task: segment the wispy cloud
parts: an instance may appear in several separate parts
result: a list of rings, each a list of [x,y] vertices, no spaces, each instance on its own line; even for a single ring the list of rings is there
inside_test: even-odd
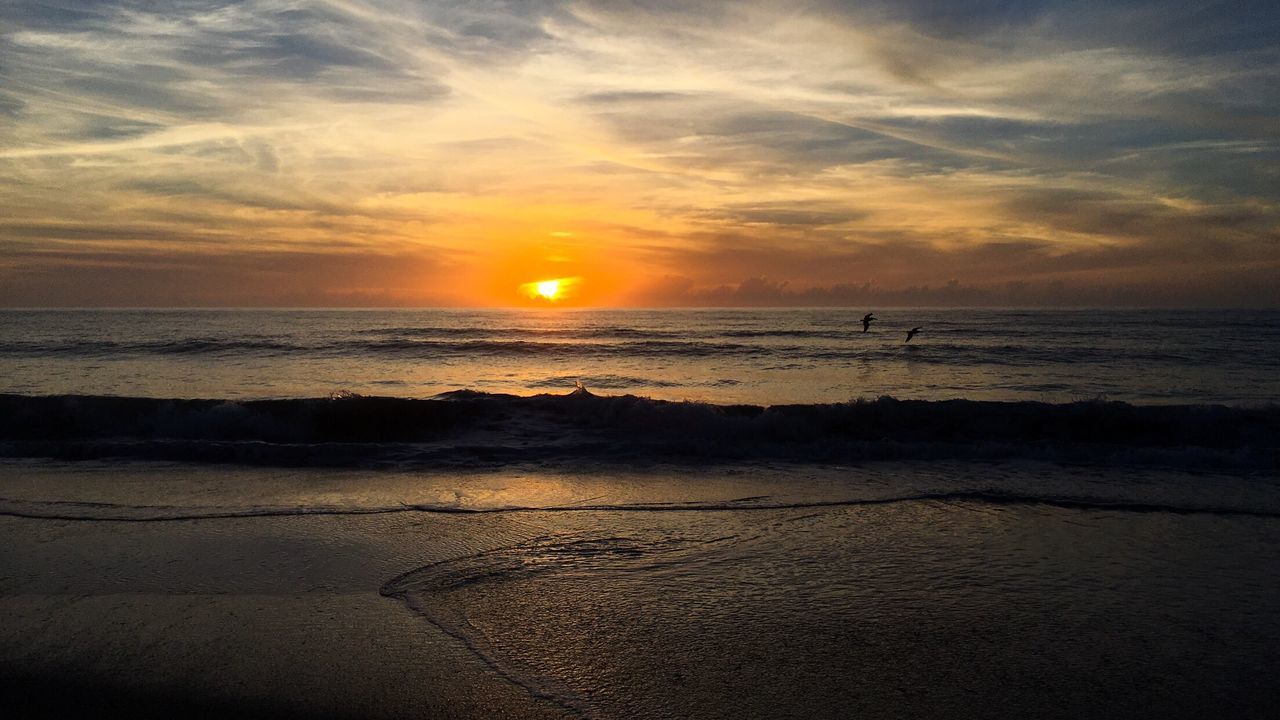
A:
[[[123,303],[134,286],[139,302],[179,302],[183,282],[151,294],[157,263],[196,279],[198,267],[221,268],[217,283],[190,282],[191,302],[225,302],[318,301],[330,286],[339,300],[378,286],[374,298],[446,303],[504,303],[533,269],[584,277],[582,299],[597,302],[729,302],[744,278],[770,278],[752,298],[794,303],[833,287],[995,287],[1018,282],[1180,288],[1194,302],[1280,261],[1280,80],[1280,12],[1272,2],[1205,3],[1179,8],[1156,2],[840,2],[620,2],[616,0],[323,0],[33,2],[12,0],[0,8],[0,303],[49,303],[93,300],[93,289],[48,279],[78,277],[88,258],[109,258],[113,271],[95,276],[102,302]],[[325,267],[359,266],[365,285],[339,282]],[[276,261],[289,282],[267,281],[259,269]]]

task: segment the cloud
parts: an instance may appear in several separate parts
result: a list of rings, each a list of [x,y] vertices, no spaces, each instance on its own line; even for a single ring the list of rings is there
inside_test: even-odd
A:
[[[83,256],[99,252],[185,264],[191,256],[260,258],[439,257],[422,282],[444,287],[513,260],[588,257],[620,283],[614,297],[670,276],[688,284],[653,296],[712,299],[787,302],[828,287],[823,302],[865,286],[967,303],[980,296],[936,294],[951,281],[984,291],[1007,284],[1125,287],[1126,277],[1153,295],[1162,284],[1210,301],[1231,274],[1252,277],[1277,262],[1280,84],[1280,13],[1273,4],[967,0],[952,2],[621,2],[617,0],[334,0],[307,4],[289,0],[41,2],[14,0],[0,5],[0,241],[12,248],[0,284],[31,289],[59,272],[82,279]],[[226,297],[271,297],[272,282],[256,270],[243,276],[256,290],[224,282]],[[397,287],[393,266],[371,260],[365,272]],[[499,303],[498,291],[486,285],[458,302]],[[341,285],[319,260],[297,267]],[[72,299],[87,297],[71,283],[52,282]]]
[[[1269,0],[1213,0],[1191,4],[1172,4],[1158,0],[955,0],[943,4],[924,0],[828,0],[822,4],[829,13],[846,19],[904,24],[929,37],[995,42],[1028,35],[1053,38],[1059,42],[1082,47],[1133,47],[1151,51],[1195,55],[1245,51],[1272,47],[1280,18],[1280,10]]]
[[[225,254],[195,252],[179,255],[144,252],[79,251],[55,252],[27,254],[0,253],[0,263],[18,263],[23,269],[21,275],[0,285],[0,303],[9,306],[150,306],[154,307],[255,306],[322,307],[343,306],[433,306],[457,304],[459,298],[431,290],[427,279],[439,273],[443,264],[426,255],[374,255],[366,253],[248,252]]]
[[[1207,206],[1110,195],[1100,192],[1037,190],[1023,193],[1005,202],[1011,214],[1064,234],[1094,236],[1120,242],[1122,248],[1143,250],[1151,256],[1140,259],[1150,264],[1175,257],[1212,261],[1230,260],[1242,255],[1273,256],[1280,243],[1280,209],[1273,205],[1253,202]]]
[[[739,226],[759,226],[815,229],[856,222],[867,217],[866,213],[839,203],[828,201],[786,201],[737,204],[730,204],[709,212],[708,217],[714,221]]]
[[[1130,283],[1099,284],[1067,280],[1011,281],[982,285],[966,284],[954,279],[936,285],[928,284],[891,288],[878,287],[871,283],[856,284],[844,283],[793,289],[786,281],[777,282],[761,277],[747,278],[738,283],[697,290],[688,278],[668,277],[647,287],[638,298],[640,304],[653,307],[838,307],[859,309],[929,307],[1093,307],[1119,306],[1136,307],[1280,307],[1280,291],[1269,278],[1277,266],[1240,273],[1206,274],[1172,283],[1142,281]]]

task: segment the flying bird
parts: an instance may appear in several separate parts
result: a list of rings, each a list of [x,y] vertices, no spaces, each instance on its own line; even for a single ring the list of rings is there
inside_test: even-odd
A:
[[[863,331],[864,333],[868,332],[870,325],[873,321],[878,320],[873,315],[873,313],[867,313],[862,319]]]
[[[910,342],[915,335],[923,328],[920,327],[915,327],[908,331],[905,342]]]

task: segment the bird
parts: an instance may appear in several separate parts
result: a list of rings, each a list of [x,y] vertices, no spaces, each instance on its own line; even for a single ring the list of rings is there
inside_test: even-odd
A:
[[[864,333],[868,332],[870,325],[873,321],[878,320],[873,315],[873,313],[867,313],[862,319],[863,331]]]
[[[919,333],[922,328],[920,327],[915,327],[908,331],[905,342],[910,342],[915,335]]]

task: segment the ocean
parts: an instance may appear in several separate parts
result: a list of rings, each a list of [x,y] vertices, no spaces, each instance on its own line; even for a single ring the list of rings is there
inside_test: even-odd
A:
[[[109,310],[0,311],[0,544],[0,683],[20,717],[100,716],[106,707],[135,716],[587,718],[1102,717],[1131,718],[1270,717],[1280,702],[1280,431],[1280,311],[888,309],[863,333],[860,310]]]
[[[1280,311],[880,309],[869,333],[861,332],[862,310],[302,310],[0,310],[0,392],[179,398],[257,399],[322,397],[341,391],[380,396],[425,397],[459,389],[523,395],[567,392],[580,382],[593,392],[716,403],[787,404],[837,403],[859,398],[1069,401],[1099,398],[1146,404],[1259,404],[1280,401]],[[904,337],[913,326],[923,329],[909,344]]]

